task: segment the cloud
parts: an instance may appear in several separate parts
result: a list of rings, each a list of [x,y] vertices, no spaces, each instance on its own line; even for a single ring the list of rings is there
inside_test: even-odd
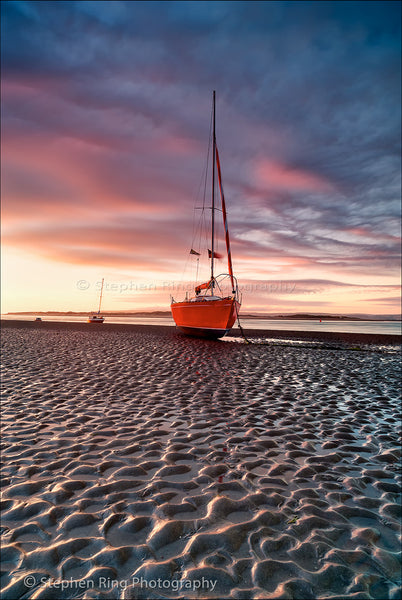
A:
[[[400,312],[401,306],[401,300],[400,296],[393,296],[395,297],[365,298],[364,301],[366,302],[370,302],[382,305],[388,305],[394,308],[398,311]]]
[[[35,253],[49,259],[73,264],[94,265],[100,266],[104,265],[117,267],[131,265],[133,269],[142,269],[159,268],[162,272],[176,258],[178,253],[182,248],[172,227],[162,227],[156,223],[155,227],[158,231],[158,235],[154,235],[154,225],[147,219],[137,219],[136,221],[121,223],[113,222],[108,225],[71,223],[50,228],[41,226],[26,228],[3,236],[3,240],[6,245],[22,248],[28,253]]]
[[[258,184],[276,190],[284,190],[290,192],[304,191],[317,192],[329,192],[333,190],[333,186],[321,177],[307,171],[295,168],[267,159],[259,159],[254,167],[254,174]]]

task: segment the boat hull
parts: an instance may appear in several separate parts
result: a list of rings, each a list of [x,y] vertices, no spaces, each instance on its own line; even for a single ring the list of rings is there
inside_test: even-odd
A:
[[[88,317],[87,322],[87,323],[91,323],[96,324],[94,323],[100,324],[104,322],[104,317]]]
[[[237,317],[240,307],[240,303],[233,298],[221,298],[214,300],[198,299],[194,301],[175,302],[171,304],[171,310],[173,318],[180,331],[187,335],[217,339],[223,337],[232,327]]]

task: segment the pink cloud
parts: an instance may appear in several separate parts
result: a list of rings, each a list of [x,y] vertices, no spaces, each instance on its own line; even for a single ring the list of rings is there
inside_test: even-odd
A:
[[[343,230],[345,232],[358,237],[363,238],[363,237],[378,241],[378,240],[396,242],[400,242],[401,238],[397,236],[390,235],[383,232],[376,232],[364,227],[356,227],[354,228],[348,228]]]
[[[2,89],[4,99],[10,105],[26,105],[26,121],[9,119],[7,127],[2,131],[2,180],[3,222],[34,221],[49,221],[75,215],[77,219],[90,218],[91,211],[95,220],[107,212],[147,215],[152,219],[157,215],[170,216],[174,211],[181,212],[181,205],[187,202],[192,188],[188,184],[192,160],[199,153],[198,142],[170,130],[166,122],[157,128],[139,114],[133,114],[131,122],[126,112],[109,105],[103,110],[81,105],[72,95],[63,78],[28,78],[4,82]],[[190,200],[189,216],[192,204]]]
[[[279,190],[298,191],[327,192],[333,190],[332,184],[322,177],[308,171],[295,168],[282,164],[271,159],[258,159],[254,166],[254,174],[259,184],[268,188],[274,188]]]
[[[186,202],[186,193],[171,178],[169,173],[158,173],[158,167],[141,167],[136,159],[132,158],[132,171],[126,166],[114,168],[118,160],[97,147],[88,148],[88,143],[78,140],[61,138],[55,139],[44,136],[31,138],[12,138],[3,145],[2,170],[2,196],[3,222],[48,221],[74,217],[82,224],[81,218],[96,220],[110,210],[116,215],[123,213],[150,217],[171,215],[178,208],[174,203]],[[164,144],[166,153],[173,147],[184,155],[190,150],[185,141],[174,138],[166,138]]]
[[[140,219],[124,226],[113,223],[109,225],[74,225],[70,223],[52,228],[47,227],[31,228],[27,227],[4,233],[3,238],[4,245],[24,250],[28,255],[38,255],[56,262],[71,264],[92,265],[121,267],[126,266],[145,270],[155,268],[164,271],[174,260],[183,255],[183,241],[178,238],[176,231],[157,222],[153,224]]]

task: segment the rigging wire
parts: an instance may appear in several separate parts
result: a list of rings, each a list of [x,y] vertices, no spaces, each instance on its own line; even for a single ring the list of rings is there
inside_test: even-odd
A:
[[[211,109],[210,127],[206,162],[202,172],[197,192],[195,198],[193,209],[193,218],[192,227],[191,248],[201,253],[201,240],[203,232],[207,230],[205,219],[205,210],[206,194],[208,175],[208,170],[210,157],[212,133],[212,111]],[[182,273],[181,280],[183,283],[184,276],[187,270],[191,255],[187,253],[187,258]],[[198,221],[196,218],[196,210],[201,208],[201,213]],[[197,206],[200,200],[202,194],[202,207]],[[199,264],[197,263],[197,273]],[[198,243],[196,243],[197,237],[198,239]]]
[[[205,164],[201,178],[196,201],[193,210],[193,227],[191,247],[195,249],[203,256],[202,250],[206,251],[206,244],[208,228],[206,214],[207,205],[206,204],[207,190],[212,142],[213,118],[213,111],[211,108],[211,113],[207,154]],[[201,187],[203,187],[202,194],[202,207],[198,206],[201,193]],[[198,210],[202,211],[198,219],[196,219],[196,211]],[[205,240],[205,249],[203,246],[203,240]]]
[[[210,247],[208,210],[212,208],[208,205],[209,194],[207,192],[208,185],[211,178],[211,172],[210,164],[213,164],[211,157],[213,141],[213,103],[211,109],[209,135],[206,159],[198,187],[193,207],[193,218],[192,227],[191,248],[200,253],[199,258],[197,255],[197,277],[199,270],[204,270],[209,261],[207,249]],[[188,252],[181,276],[181,282],[182,284],[186,274],[189,275],[189,261],[194,262],[192,256]],[[222,224],[218,221],[217,226],[216,245],[215,252],[220,253],[221,240],[220,236],[222,233]],[[197,219],[197,210],[200,210],[200,214]],[[216,194],[218,194],[217,181],[216,183]],[[221,212],[219,208],[215,206],[215,209]],[[202,204],[200,207],[201,201],[202,197]]]

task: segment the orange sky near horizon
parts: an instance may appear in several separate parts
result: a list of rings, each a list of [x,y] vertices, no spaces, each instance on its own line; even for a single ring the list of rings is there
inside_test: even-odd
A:
[[[136,269],[109,267],[102,269],[89,265],[68,264],[26,254],[19,250],[5,250],[2,257],[4,264],[2,269],[3,285],[2,313],[25,311],[35,312],[56,311],[93,311],[98,305],[101,280],[105,278],[102,306],[103,311],[170,310],[170,296],[176,299],[183,298],[188,291],[191,296],[194,282],[186,275],[195,274],[195,260],[178,276],[178,271],[151,273],[140,265]],[[299,278],[300,270],[297,264],[276,265],[277,271],[272,271],[266,279],[261,278],[261,270],[254,279],[247,277],[250,262],[238,260],[240,273],[238,279],[243,296],[242,313],[287,314],[294,313],[397,315],[399,286],[388,283],[387,276],[377,278],[377,285],[365,282],[357,283],[354,277],[350,277],[350,283],[339,285],[332,281]],[[284,270],[288,273],[286,278],[282,277]],[[290,277],[292,270],[296,277]],[[220,266],[225,261],[217,261]]]

